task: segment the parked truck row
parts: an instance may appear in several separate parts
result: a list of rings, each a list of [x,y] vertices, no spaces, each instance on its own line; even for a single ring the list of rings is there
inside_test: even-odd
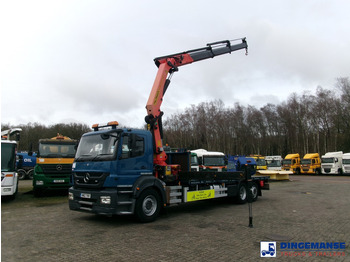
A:
[[[350,174],[350,153],[344,153],[341,151],[336,152],[328,152],[320,157],[319,153],[307,153],[302,159],[298,153],[293,154],[289,154],[283,159],[283,163],[282,168],[285,170],[289,170],[296,174],[314,174],[318,175],[323,174],[335,175]]]

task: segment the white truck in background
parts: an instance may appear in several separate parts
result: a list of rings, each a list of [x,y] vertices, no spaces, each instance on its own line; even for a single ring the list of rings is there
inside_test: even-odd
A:
[[[343,174],[350,174],[350,153],[344,153],[342,159],[342,170]]]
[[[322,155],[321,160],[321,170],[322,174],[337,174],[341,175],[342,173],[342,164],[343,152],[341,151],[337,151],[339,152],[328,152],[324,155]]]
[[[197,149],[195,150],[191,150],[191,153],[195,153],[197,155],[199,164],[199,171],[217,171],[221,172],[226,170],[225,155],[224,153],[220,152],[208,151],[204,149]]]
[[[279,171],[282,170],[282,162],[283,158],[280,156],[267,156],[266,155],[265,160],[267,164],[267,169],[270,170],[275,170]]]
[[[16,165],[16,161],[17,145],[20,138],[20,132],[23,130],[20,128],[11,128],[13,129],[6,130],[1,132],[1,196],[13,199],[15,198],[18,191],[18,177]]]

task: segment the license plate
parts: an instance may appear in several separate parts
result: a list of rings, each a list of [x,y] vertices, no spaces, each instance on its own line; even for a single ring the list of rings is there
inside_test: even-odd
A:
[[[54,183],[65,183],[65,180],[53,180]]]
[[[81,198],[91,198],[91,194],[87,193],[82,193],[80,194]]]

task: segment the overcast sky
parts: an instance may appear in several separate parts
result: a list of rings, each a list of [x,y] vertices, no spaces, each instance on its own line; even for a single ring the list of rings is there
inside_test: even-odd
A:
[[[350,0],[286,0],[242,1],[230,0],[224,1],[188,0],[166,1],[146,0],[122,1],[118,0],[78,1],[70,0],[32,1],[1,1],[0,18],[1,38],[0,45],[1,123],[15,125],[37,122],[46,125],[75,122],[87,124],[100,123],[116,120],[125,126],[142,127],[146,113],[145,108],[157,71],[153,58],[202,47],[211,42],[247,37],[249,56],[243,50],[181,67],[174,75],[162,106],[166,117],[183,110],[193,104],[220,99],[229,107],[237,102],[244,106],[251,105],[259,108],[269,103],[278,104],[286,100],[291,93],[302,94],[305,90],[314,94],[318,85],[328,89],[333,88],[337,77],[350,77],[350,59]]]

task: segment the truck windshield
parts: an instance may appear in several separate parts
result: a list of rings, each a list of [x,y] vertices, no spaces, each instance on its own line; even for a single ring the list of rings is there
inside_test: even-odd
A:
[[[302,166],[303,165],[311,164],[311,159],[302,159],[301,162]]]
[[[1,143],[1,171],[5,171],[10,172],[15,170],[15,160],[16,162],[15,152],[16,144],[10,143]]]
[[[281,167],[281,161],[279,160],[266,160],[268,168],[269,167]]]
[[[118,144],[119,136],[116,134],[95,134],[93,135],[83,136],[80,141],[77,151],[75,161],[105,161],[114,159],[116,156],[116,149]]]
[[[350,159],[343,159],[343,164],[350,164]]]
[[[199,164],[197,155],[191,155],[191,166],[198,166]]]
[[[291,165],[292,164],[292,160],[290,159],[284,159],[286,160],[282,160],[282,164],[285,165]]]
[[[257,166],[265,166],[266,165],[266,161],[263,159],[256,159],[256,162]]]
[[[55,141],[53,142],[41,142],[39,145],[39,156],[43,158],[74,158],[75,154],[75,141],[74,143],[70,143],[59,141]]]
[[[322,158],[321,161],[323,163],[334,163],[334,158]]]
[[[223,156],[203,156],[203,161],[205,166],[223,166],[225,165],[225,161]]]

